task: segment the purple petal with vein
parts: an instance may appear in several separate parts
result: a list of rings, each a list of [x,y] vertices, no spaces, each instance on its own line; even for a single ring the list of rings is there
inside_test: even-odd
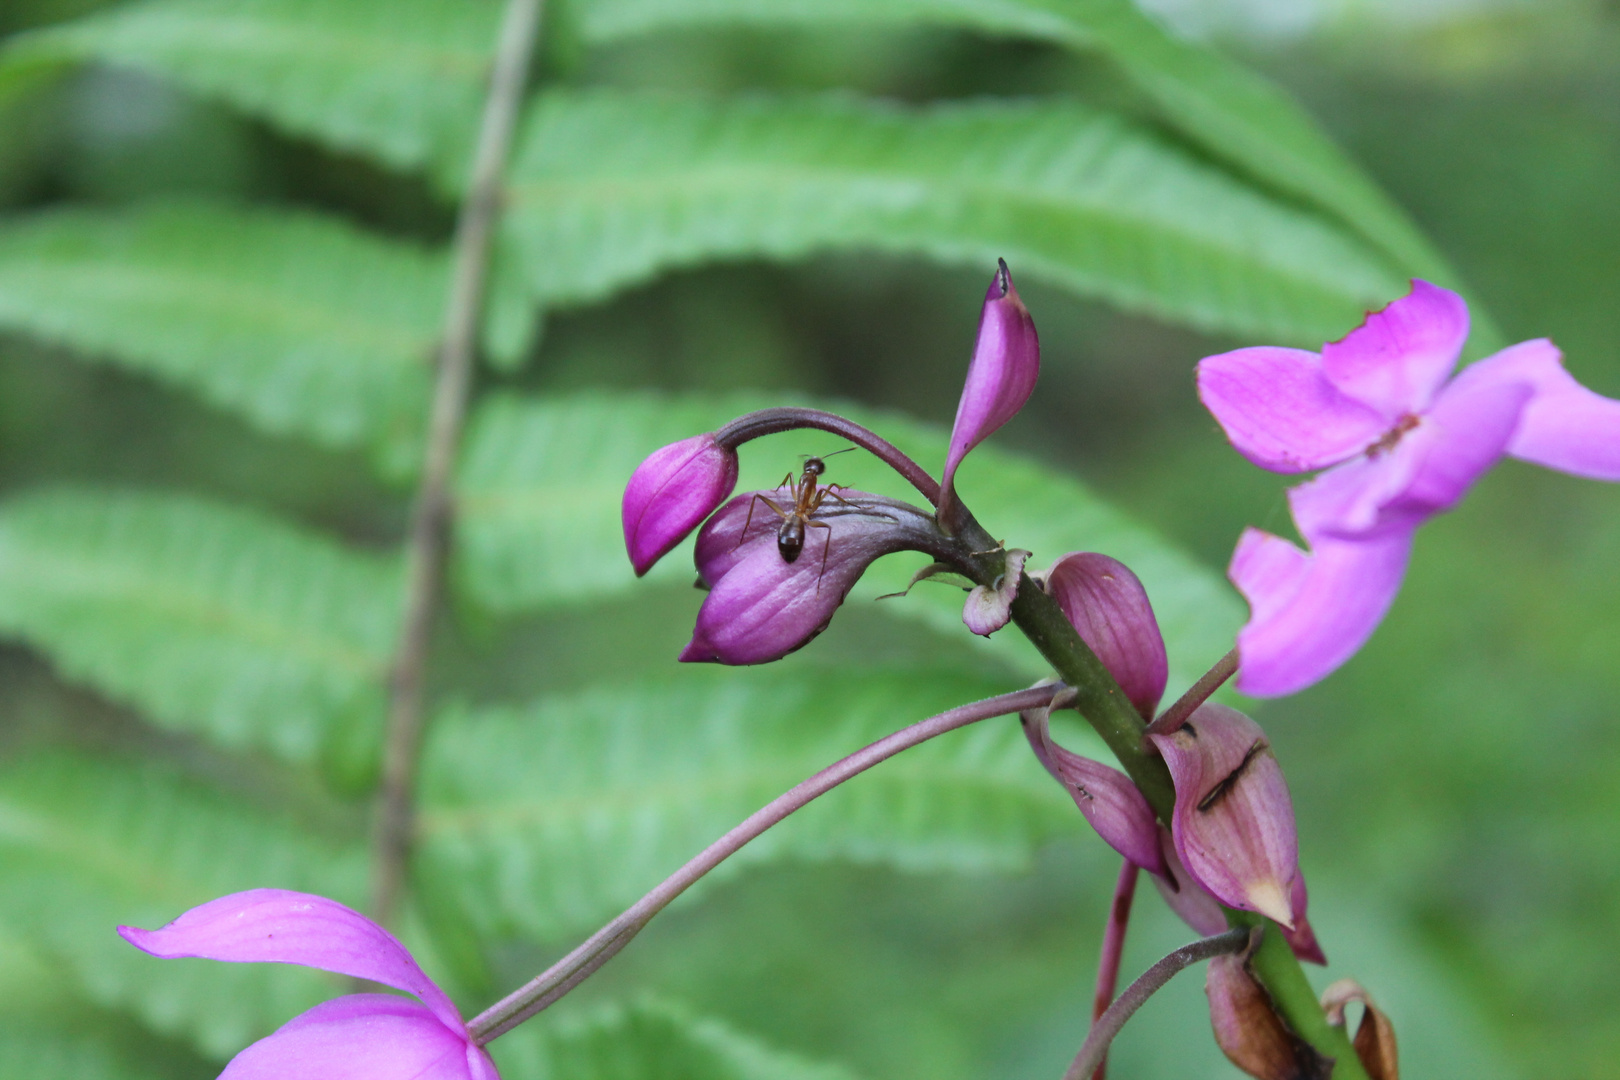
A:
[[[625,489],[622,505],[622,523],[627,552],[638,577],[643,575],[732,494],[738,475],[738,460],[735,451],[717,445],[712,434],[703,434],[655,450],[636,470]]]
[[[1205,889],[1183,866],[1177,853],[1170,832],[1160,825],[1158,829],[1162,854],[1166,868],[1164,875],[1153,879],[1166,904],[1193,929],[1207,938],[1228,928],[1225,912],[1218,900]]]
[[[1519,343],[1467,368],[1455,379],[1456,385],[1499,382],[1528,382],[1535,390],[1507,447],[1508,454],[1533,463],[1591,479],[1620,481],[1620,400],[1604,397],[1580,385],[1564,368],[1560,351],[1549,341],[1541,339]]]
[[[1046,574],[1047,589],[1081,637],[1118,682],[1140,715],[1151,720],[1168,680],[1167,657],[1163,638],[1144,587],[1134,573],[1120,561],[1098,553],[1072,553],[1062,556]]]
[[[120,926],[117,931],[127,942],[148,953],[163,958],[194,957],[237,962],[275,962],[303,965],[376,982],[417,995],[443,1024],[458,1032],[463,1029],[462,1018],[453,1003],[421,970],[404,946],[377,923],[337,902],[315,895],[279,889],[256,889],[225,896],[192,909],[157,931]]]
[[[1416,279],[1409,294],[1366,316],[1362,324],[1339,341],[1323,346],[1323,373],[1344,394],[1378,411],[1388,422],[1426,410],[1457,362],[1470,328],[1466,304],[1456,293]]]
[[[1039,760],[1070,794],[1085,818],[1105,842],[1125,858],[1155,874],[1164,874],[1165,866],[1159,843],[1159,829],[1153,811],[1133,782],[1121,772],[1070,751],[1051,740],[1045,709],[1020,714],[1024,731]]]
[[[1287,927],[1294,928],[1293,883],[1298,874],[1297,836],[1290,796],[1279,766],[1260,727],[1245,715],[1222,705],[1204,704],[1179,729],[1168,735],[1150,735],[1169,769],[1177,791],[1171,826],[1176,848],[1185,869],[1216,898],[1233,907],[1259,912]]]
[[[1281,538],[1251,528],[1242,535],[1227,574],[1251,605],[1251,618],[1238,636],[1240,660],[1237,688],[1244,693],[1260,697],[1288,695],[1321,680],[1354,654],[1373,632],[1397,594],[1411,550],[1412,530],[1396,529],[1357,540],[1318,538],[1310,555]]]
[[[1345,395],[1323,374],[1320,356],[1303,350],[1263,346],[1242,349],[1205,358],[1196,366],[1199,398],[1217,420],[1235,449],[1255,465],[1276,472],[1293,473],[1326,467],[1353,457],[1375,442],[1390,425],[1380,412]]]
[[[1029,398],[1039,374],[1039,344],[1033,320],[1013,285],[1005,262],[1001,262],[986,294],[975,349],[954,422],[942,484],[942,510],[946,500],[953,497],[955,471],[968,452],[1014,416]]]
[[[269,1036],[247,1047],[228,1064],[219,1080],[385,1080],[496,1080],[496,1072],[486,1053],[469,1042],[465,1035],[447,1028],[431,1010],[416,1002],[385,994],[360,994],[336,998],[300,1015]]]
[[[802,550],[794,562],[785,561],[776,544],[780,519],[763,506],[748,515],[756,493],[740,494],[711,518],[698,535],[695,554],[700,580],[711,588],[699,612],[692,639],[678,658],[683,661],[746,665],[774,661],[802,646],[823,630],[863,572],[876,558],[899,550],[924,547],[934,528],[932,519],[908,504],[863,492],[844,490],[840,501],[824,504],[812,519],[830,528],[808,527]]]

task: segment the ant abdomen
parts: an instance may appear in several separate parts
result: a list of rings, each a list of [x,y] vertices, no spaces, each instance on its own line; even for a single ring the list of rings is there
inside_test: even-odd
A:
[[[786,563],[793,563],[799,556],[804,545],[805,527],[803,520],[793,515],[783,522],[778,531],[778,552]]]

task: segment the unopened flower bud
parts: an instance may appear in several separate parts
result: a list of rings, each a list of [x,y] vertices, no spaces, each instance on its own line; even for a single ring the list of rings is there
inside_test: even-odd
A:
[[[663,447],[647,457],[631,476],[622,501],[622,521],[626,548],[637,576],[641,576],[726,500],[736,485],[739,464],[735,451],[718,445],[712,434],[703,434]]]
[[[1188,872],[1225,905],[1261,913],[1290,929],[1296,928],[1295,880],[1298,876],[1297,834],[1291,800],[1282,773],[1259,726],[1245,715],[1222,705],[1204,704],[1173,734],[1150,736],[1165,759],[1177,792],[1171,825],[1176,849]]]
[[[1039,344],[1033,320],[1014,288],[1005,261],[1001,261],[986,295],[975,350],[955,418],[942,482],[941,519],[948,521],[954,501],[954,473],[966,454],[1015,415],[1029,398],[1039,374]]]
[[[1062,557],[1046,572],[1046,587],[1083,640],[1114,677],[1140,715],[1151,721],[1169,677],[1165,644],[1144,587],[1134,573],[1120,561],[1097,553],[1070,553]]]

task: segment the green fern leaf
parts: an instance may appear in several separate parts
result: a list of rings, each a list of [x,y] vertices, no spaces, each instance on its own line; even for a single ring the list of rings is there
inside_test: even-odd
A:
[[[589,44],[607,44],[650,32],[698,26],[951,26],[987,34],[1038,40],[1112,60],[1183,137],[1260,184],[1323,208],[1395,259],[1406,273],[1449,281],[1453,276],[1440,256],[1407,218],[1286,94],[1259,75],[1206,47],[1171,36],[1129,0],[577,0],[579,32]]]
[[[1008,688],[954,672],[842,673],[837,680],[769,671],[711,671],[683,671],[678,680],[547,698],[525,708],[453,711],[436,722],[424,761],[421,873],[456,889],[467,915],[485,939],[518,933],[544,941],[601,922],[624,907],[751,812],[833,761],[912,721]],[[1024,865],[1036,841],[1076,826],[1072,808],[1031,757],[1015,722],[993,721],[913,749],[838,789],[760,837],[724,866],[726,872],[771,858],[850,858],[913,868],[1002,869]]]
[[[176,496],[67,490],[22,496],[0,506],[0,629],[45,651],[68,677],[141,709],[160,724],[200,734],[230,748],[264,748],[290,761],[307,763],[324,753],[347,765],[359,744],[374,743],[382,709],[384,675],[398,621],[399,580],[394,564],[351,552],[260,515]]]
[[[539,608],[630,589],[636,582],[624,552],[619,508],[625,482],[644,457],[659,446],[720,426],[739,414],[768,405],[809,403],[757,397],[664,399],[645,395],[583,395],[546,401],[496,396],[480,407],[469,433],[459,483],[458,582],[479,603],[498,612]],[[992,534],[1037,553],[1031,567],[1047,565],[1068,550],[1095,550],[1121,558],[1143,577],[1166,635],[1176,683],[1184,685],[1230,648],[1243,611],[1223,579],[1113,508],[1072,478],[991,446],[977,449],[963,467],[959,484],[964,497]],[[743,450],[739,491],[773,487],[803,454],[825,453],[836,442],[823,432],[795,432],[749,444]],[[944,460],[947,432],[895,415],[835,405],[841,412],[875,429],[931,470]],[[883,610],[894,617],[920,620],[952,635],[967,636],[960,623],[962,595],[952,589],[923,584],[904,599],[883,601]],[[863,453],[838,457],[832,478],[851,486],[922,501],[877,460]],[[849,604],[902,589],[924,557],[901,555],[879,561],[857,588]],[[975,640],[980,647],[1032,677],[1046,673],[1045,664],[1016,633]],[[691,581],[691,559],[684,546],[664,559],[648,576],[652,581]],[[979,475],[996,477],[995,484],[977,484]]]
[[[408,246],[368,236],[334,220],[296,213],[245,210],[199,204],[152,207],[129,212],[58,211],[0,225],[0,324],[177,383],[271,431],[309,436],[330,446],[371,445],[392,459],[396,473],[413,457],[426,412],[430,362],[444,288],[443,259]]]
[[[468,165],[501,8],[492,0],[149,0],[121,5],[65,25],[22,36],[5,52],[4,65],[36,70],[41,64],[94,60],[145,71],[264,118],[288,132],[375,157],[396,169],[433,171],[448,188],[459,184]]]
[[[1406,287],[1380,258],[1323,219],[1271,200],[1139,127],[1071,102],[968,103],[910,109],[834,96],[704,100],[602,91],[548,95],[532,113],[512,174],[507,231],[524,257],[529,284],[544,304],[591,300],[671,267],[727,258],[795,259],[832,248],[877,249],[984,267],[1004,255],[1023,280],[1041,280],[1173,321],[1273,340],[1319,343]]]
[[[320,893],[353,904],[364,891],[364,849],[315,840],[280,818],[250,809],[157,766],[46,752],[10,762],[0,772],[0,919],[28,935],[96,1004],[126,1010],[156,1030],[185,1038],[211,1057],[225,1057],[342,988],[339,980],[307,969],[280,965],[157,960],[124,943],[113,931],[118,924],[158,927],[196,904],[242,889],[273,886]]]
[[[851,1073],[837,1066],[812,1062],[771,1047],[716,1020],[697,1017],[667,1001],[643,1000],[629,1004],[613,1003],[588,1009],[564,1008],[517,1029],[490,1045],[505,1080],[851,1080]]]

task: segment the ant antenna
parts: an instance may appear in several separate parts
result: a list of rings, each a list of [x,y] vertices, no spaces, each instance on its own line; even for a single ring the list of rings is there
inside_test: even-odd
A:
[[[831,453],[818,455],[799,455],[802,461],[815,457],[824,460],[829,457],[852,451],[860,448],[855,446],[850,446]]]

